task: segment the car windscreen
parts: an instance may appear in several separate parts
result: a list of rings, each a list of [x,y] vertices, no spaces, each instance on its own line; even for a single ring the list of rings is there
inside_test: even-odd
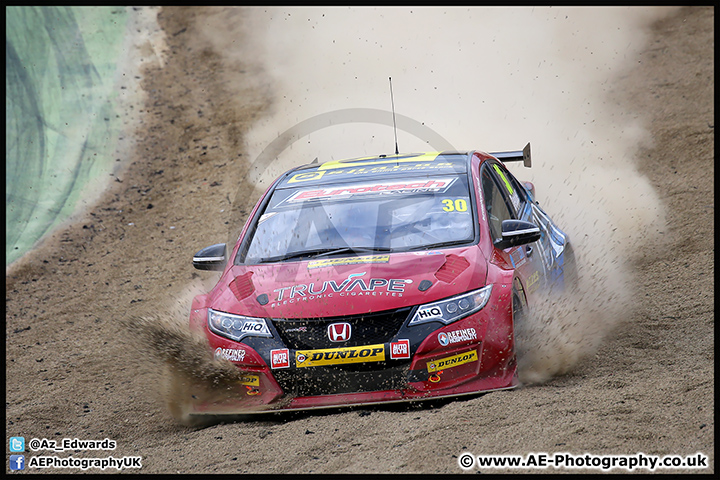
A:
[[[255,225],[243,263],[252,264],[337,254],[354,254],[379,251],[395,252],[455,245],[472,241],[476,237],[467,174],[396,178],[359,181],[308,187],[283,188],[275,190]]]

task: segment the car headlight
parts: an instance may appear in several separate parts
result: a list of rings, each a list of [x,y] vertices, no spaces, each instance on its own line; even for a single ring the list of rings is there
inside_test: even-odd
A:
[[[248,336],[267,337],[273,337],[264,318],[249,317],[231,314],[208,309],[208,326],[211,331],[219,335],[233,340],[238,341]]]
[[[433,321],[437,321],[448,324],[465,317],[482,309],[486,304],[490,297],[492,290],[492,283],[480,289],[435,302],[419,306],[409,323],[410,326]]]

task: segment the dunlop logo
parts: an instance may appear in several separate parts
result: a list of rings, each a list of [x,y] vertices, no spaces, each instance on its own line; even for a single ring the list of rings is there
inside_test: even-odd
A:
[[[473,362],[478,360],[476,349],[452,356],[432,361],[427,363],[427,370],[431,373]]]
[[[240,384],[242,385],[259,386],[259,377],[257,376],[250,375],[246,376],[242,376],[240,379]]]
[[[389,263],[389,255],[384,256],[365,256],[320,260],[310,261],[307,266],[308,269],[332,266],[337,266],[359,264],[382,263]]]
[[[385,345],[382,344],[353,347],[347,347],[331,349],[296,351],[296,364],[297,368],[304,367],[369,362],[377,362],[385,360]]]
[[[324,175],[325,171],[316,171],[318,172],[301,173],[294,175],[287,183],[293,183],[307,181],[316,180],[320,179]]]

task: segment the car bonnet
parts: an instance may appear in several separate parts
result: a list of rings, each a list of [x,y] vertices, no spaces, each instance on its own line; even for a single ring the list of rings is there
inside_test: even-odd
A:
[[[426,303],[485,286],[487,271],[487,263],[478,245],[448,249],[347,257],[325,257],[321,259],[256,265],[235,265],[228,270],[210,294],[209,307],[234,314],[270,318],[318,318],[376,312]]]

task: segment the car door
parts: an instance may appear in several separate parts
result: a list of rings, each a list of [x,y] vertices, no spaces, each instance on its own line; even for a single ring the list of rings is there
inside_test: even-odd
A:
[[[525,189],[499,162],[491,160],[484,163],[481,169],[481,180],[491,235],[494,242],[502,237],[502,220],[513,219],[528,221],[537,225],[532,206]],[[541,225],[538,225],[541,230],[541,239],[533,243],[509,248],[505,250],[509,255],[513,266],[518,273],[523,284],[523,288],[528,296],[538,289],[541,285],[548,267],[543,257],[543,237],[547,236]]]

